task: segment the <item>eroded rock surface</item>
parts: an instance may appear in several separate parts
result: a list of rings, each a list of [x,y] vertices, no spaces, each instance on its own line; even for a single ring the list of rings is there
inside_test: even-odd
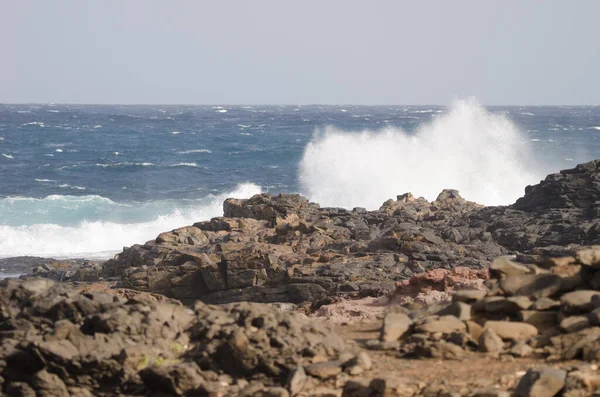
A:
[[[298,195],[257,195],[247,200],[229,199],[224,202],[224,216],[161,234],[154,240],[128,248],[104,265],[103,276],[120,278],[123,287],[158,293],[189,303],[198,299],[211,303],[223,303],[239,301],[313,303],[334,295],[363,297],[386,295],[396,289],[398,283],[420,273],[435,269],[450,271],[456,268],[484,269],[497,256],[516,254],[533,263],[541,263],[548,257],[572,255],[579,245],[599,242],[600,174],[597,160],[546,177],[540,184],[527,187],[525,196],[509,207],[484,207],[465,200],[454,190],[444,190],[433,203],[407,193],[385,202],[379,210],[323,208]],[[498,272],[519,272],[519,268],[505,269],[499,264]]]
[[[58,284],[50,280],[39,278],[22,281],[4,280],[0,286],[0,388],[8,395],[66,396],[162,395],[169,396],[254,395],[281,390],[285,396],[291,386],[287,381],[304,368],[309,375],[302,381],[296,380],[293,387],[300,393],[303,384],[318,385],[325,374],[338,374],[363,371],[370,363],[365,352],[359,353],[325,325],[311,321],[294,313],[285,313],[271,306],[249,303],[239,303],[218,307],[198,302],[193,309],[157,301],[141,293],[127,300],[115,295],[78,291],[65,284]]]

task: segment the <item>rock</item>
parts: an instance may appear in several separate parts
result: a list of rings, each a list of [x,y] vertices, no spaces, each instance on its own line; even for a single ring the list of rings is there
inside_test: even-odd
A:
[[[589,266],[593,267],[598,268],[600,267],[600,246],[593,246],[579,251],[576,256],[579,263]]]
[[[560,323],[560,327],[562,331],[567,333],[579,331],[590,326],[590,322],[587,316],[571,316],[563,319]]]
[[[496,333],[493,329],[489,328],[484,330],[484,331],[479,338],[479,347],[480,351],[485,352],[501,352],[504,348],[504,344],[502,340]]]
[[[561,390],[564,387],[567,373],[566,371],[548,367],[537,369],[530,369],[520,380],[515,390],[515,396],[520,397],[549,397],[556,396]]]
[[[290,374],[288,382],[288,389],[292,397],[302,392],[307,383],[308,379],[305,372],[303,367],[299,366],[293,370]]]
[[[525,357],[530,356],[533,352],[533,348],[527,344],[521,341],[520,341],[518,342],[517,342],[510,348],[509,353],[517,357]]]
[[[68,396],[69,393],[65,384],[57,375],[50,373],[45,370],[41,370],[36,373],[33,378],[32,384],[38,395],[42,397],[61,397]]]
[[[354,367],[367,369],[369,357],[354,352],[331,328],[294,313],[284,312],[272,306],[253,303],[241,303],[217,306],[195,303],[194,310],[166,302],[161,302],[138,294],[127,300],[96,292],[81,292],[67,285],[53,282],[2,280],[0,290],[0,328],[4,330],[0,347],[0,380],[15,379],[24,382],[11,382],[0,387],[10,395],[79,395],[83,396],[104,395],[104,388],[109,387],[111,395],[129,395],[133,389],[136,395],[206,395],[210,392],[235,395],[286,396],[288,392],[280,387],[282,379],[290,379],[290,389],[302,390],[302,368],[309,368],[314,376],[326,377],[342,371],[341,357],[357,357]],[[261,379],[261,385],[243,384],[244,377],[252,381],[253,375]]]
[[[481,335],[484,331],[483,327],[477,323],[473,321],[465,321],[465,326],[466,324],[468,334],[474,339],[472,340],[478,340]]]
[[[497,321],[487,321],[484,325],[484,329],[491,329],[504,340],[515,340],[513,341],[527,340],[537,336],[538,332],[537,328],[529,324],[521,322]]]
[[[306,372],[312,376],[322,379],[326,379],[331,378],[336,376],[342,372],[342,363],[339,361],[327,361],[309,365],[306,368]]]
[[[399,340],[410,328],[413,322],[406,314],[400,313],[387,313],[384,319],[383,324],[381,331],[380,340],[384,342],[395,341]]]
[[[463,358],[466,354],[465,350],[461,347],[453,343],[435,342],[418,347],[415,351],[415,355],[418,357],[434,358],[443,359],[458,359]]]
[[[431,316],[419,321],[420,322],[415,323],[415,332],[434,333],[438,332],[443,333],[448,333],[456,331],[465,331],[466,327],[464,323],[454,316],[447,315],[445,316]]]
[[[546,297],[545,297],[538,299],[532,304],[531,309],[536,311],[553,310],[558,309],[560,306],[560,302],[557,301]]]
[[[589,315],[588,317],[590,325],[596,326],[600,326],[600,309],[594,309]]]
[[[469,304],[462,302],[453,302],[445,308],[438,312],[437,315],[442,316],[448,315],[453,316],[463,321],[470,320],[471,318],[471,307]]]
[[[501,278],[509,276],[515,276],[524,275],[530,273],[530,269],[525,266],[512,262],[509,257],[503,256],[494,259],[490,265],[490,272],[492,276],[496,278]]]
[[[562,278],[553,274],[540,274],[536,275],[518,275],[510,276],[504,279],[500,280],[500,287],[507,295],[512,296],[519,295],[537,298],[547,297],[552,296],[560,291],[562,284]]]
[[[452,297],[453,302],[462,302],[470,304],[478,300],[483,299],[486,295],[486,290],[458,290]]]
[[[517,317],[519,321],[535,326],[539,330],[543,330],[551,328],[559,324],[559,313],[555,311],[545,311],[527,310],[523,310],[517,313]]]
[[[570,292],[563,295],[560,300],[562,309],[565,313],[572,314],[589,312],[593,309],[592,298],[596,296],[600,295],[600,291],[590,290],[579,290]]]

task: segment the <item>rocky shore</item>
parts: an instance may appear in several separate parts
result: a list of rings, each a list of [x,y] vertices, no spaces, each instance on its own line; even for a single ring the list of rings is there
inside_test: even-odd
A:
[[[257,195],[247,200],[227,199],[223,216],[160,234],[155,240],[130,247],[102,265],[86,264],[65,277],[64,270],[37,268],[37,277],[2,281],[0,292],[0,382],[3,393],[10,396],[314,396],[584,396],[600,394],[600,250],[600,194],[600,159],[551,175],[536,185],[526,187],[524,196],[511,206],[485,207],[463,199],[456,190],[444,190],[433,203],[406,193],[384,203],[379,210],[323,208],[298,195]],[[113,280],[100,289],[90,282]]]

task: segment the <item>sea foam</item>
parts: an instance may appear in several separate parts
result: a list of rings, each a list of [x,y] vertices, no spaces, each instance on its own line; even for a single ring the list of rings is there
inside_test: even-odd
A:
[[[8,257],[24,255],[49,256],[60,258],[69,258],[80,257],[92,259],[108,259],[125,247],[155,238],[159,233],[223,215],[223,201],[228,197],[247,198],[262,191],[258,185],[250,183],[239,184],[234,191],[208,196],[184,206],[173,203],[149,202],[140,206],[129,203],[117,203],[101,196],[68,196],[54,195],[41,199],[17,197],[0,200],[0,207],[4,206],[2,213],[8,213],[11,206],[15,217],[21,215],[20,221],[23,225],[8,224],[0,225],[0,257]],[[108,213],[134,216],[139,219],[106,220]],[[23,215],[25,207],[29,208],[30,217],[23,222]],[[64,221],[67,216],[71,217],[69,222]]]
[[[458,189],[466,199],[487,205],[510,204],[523,195],[525,186],[539,181],[541,175],[535,170],[527,140],[505,115],[491,113],[473,100],[454,101],[445,114],[437,115],[411,133],[397,128],[351,133],[333,128],[316,131],[312,140],[305,149],[299,168],[299,178],[302,192],[315,202],[329,206],[378,208],[385,200],[406,192],[432,200],[445,188]]]

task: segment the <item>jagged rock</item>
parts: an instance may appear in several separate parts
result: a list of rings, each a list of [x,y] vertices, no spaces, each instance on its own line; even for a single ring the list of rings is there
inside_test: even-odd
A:
[[[383,325],[381,331],[380,340],[384,342],[395,341],[399,340],[410,328],[413,322],[406,314],[402,313],[388,313],[384,318]]]
[[[440,311],[436,314],[440,316],[450,315],[455,317],[462,321],[471,320],[471,313],[472,309],[470,305],[466,303],[462,302],[453,302],[445,308]]]
[[[504,344],[502,340],[492,328],[486,328],[479,338],[479,349],[483,352],[501,352],[504,348]]]
[[[564,386],[567,374],[566,371],[548,367],[537,369],[530,369],[520,380],[515,390],[515,395],[518,397],[551,397],[557,395]]]
[[[343,363],[354,360],[357,366],[368,366],[368,357],[358,356],[327,326],[307,319],[295,313],[283,312],[275,307],[253,303],[242,303],[220,306],[211,306],[199,302],[191,309],[137,295],[128,300],[113,295],[91,292],[80,292],[64,284],[59,284],[43,279],[33,279],[25,281],[3,280],[0,286],[0,327],[3,331],[0,358],[0,379],[18,380],[0,386],[8,395],[42,395],[46,396],[101,395],[129,394],[134,389],[136,394],[201,395],[218,391],[230,395],[244,394],[230,379],[260,376],[263,386],[251,392],[267,395],[287,395],[281,387],[289,377],[297,389],[302,382],[298,378],[298,370],[290,377],[291,372],[300,366],[311,369],[314,374],[324,374],[326,364],[312,364],[312,357],[319,357],[330,365],[335,362],[338,368],[332,372],[341,372]]]

